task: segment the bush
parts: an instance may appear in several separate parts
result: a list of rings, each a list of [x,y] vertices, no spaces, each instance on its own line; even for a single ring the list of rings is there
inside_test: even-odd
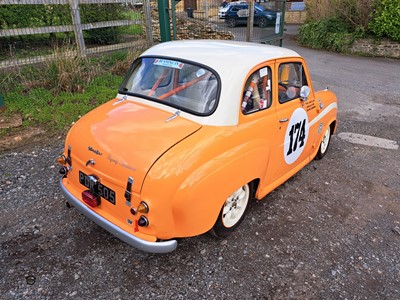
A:
[[[400,41],[400,0],[382,0],[380,4],[381,5],[377,5],[377,9],[372,20],[369,25],[369,27],[373,33],[380,37],[385,36],[390,38],[396,41]]]
[[[300,27],[299,38],[300,43],[317,49],[326,49],[336,51],[343,51],[351,45],[354,41],[354,35],[349,32],[349,25],[339,19],[335,18],[328,18],[328,19],[316,21],[310,21]]]
[[[59,25],[67,25],[72,24],[68,5],[0,5],[0,28],[5,29],[37,27]]]
[[[117,20],[126,19],[126,16],[124,15],[125,7],[120,4],[91,4],[89,5],[80,5],[81,13],[82,23],[91,23],[107,21],[113,21]],[[91,42],[97,44],[104,45],[118,43],[119,39],[119,34],[121,29],[118,27],[108,27],[104,28],[100,28],[89,30],[85,32]]]
[[[373,8],[373,3],[380,0],[315,0],[313,1],[307,1],[307,15],[309,21],[315,21],[333,18],[339,19],[348,24],[351,30],[355,30],[358,28],[362,28],[367,29],[370,18]]]
[[[73,48],[68,46],[59,47],[55,47],[54,52],[55,60],[48,63],[48,81],[49,85],[48,88],[56,95],[61,92],[78,93],[84,92],[85,88],[99,72],[96,68],[88,63],[88,61],[77,55]]]
[[[72,24],[70,9],[69,5],[0,5],[0,29],[23,28],[68,25]],[[124,15],[127,7],[122,4],[90,4],[86,5],[82,4],[80,6],[81,24],[126,19],[126,15]],[[119,27],[106,27],[84,31],[92,43],[101,44],[100,45],[117,43],[120,31]],[[55,44],[56,37],[56,33],[49,33],[49,41],[51,45]],[[20,42],[29,38],[28,36],[19,36]],[[68,32],[67,38],[70,36]]]
[[[335,10],[330,0],[314,0],[312,1],[307,1],[306,3],[306,7],[307,17],[308,21],[316,21],[334,17],[335,15]]]

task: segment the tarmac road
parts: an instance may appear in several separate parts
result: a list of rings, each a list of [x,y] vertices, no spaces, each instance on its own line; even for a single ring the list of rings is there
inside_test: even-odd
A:
[[[308,166],[264,199],[251,205],[247,216],[235,234],[222,241],[207,235],[180,240],[176,252],[163,255],[143,253],[125,244],[82,216],[75,210],[66,208],[58,187],[58,173],[53,159],[62,151],[62,140],[52,141],[52,145],[37,146],[23,150],[6,152],[0,155],[0,275],[0,291],[2,299],[276,299],[400,299],[400,151],[358,144],[334,136],[328,153],[323,160],[311,162]],[[289,39],[285,44],[307,59],[315,88],[323,88],[327,86],[337,94],[340,102],[338,133],[356,133],[390,140],[398,145],[400,141],[400,93],[399,60],[349,56],[302,48]]]

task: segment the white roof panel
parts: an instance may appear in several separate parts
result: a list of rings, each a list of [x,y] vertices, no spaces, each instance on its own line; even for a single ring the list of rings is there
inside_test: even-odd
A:
[[[219,72],[219,69],[234,65],[240,60],[242,67],[246,66],[250,69],[259,63],[283,57],[296,57],[300,56],[293,50],[275,46],[244,42],[220,40],[185,40],[181,41],[176,41],[161,43],[145,51],[142,55],[175,57],[195,61],[210,66]]]
[[[243,85],[249,72],[256,66],[264,62],[287,57],[300,57],[297,53],[291,50],[285,48],[274,46],[243,42],[219,40],[184,40],[161,43],[145,51],[142,56],[168,57],[173,58],[193,61],[212,68],[217,72],[221,80],[221,92],[218,106],[216,110],[212,115],[205,117],[201,117],[182,112],[181,116],[187,118],[204,125],[219,126],[233,126],[238,124],[238,119],[242,97],[242,93]]]

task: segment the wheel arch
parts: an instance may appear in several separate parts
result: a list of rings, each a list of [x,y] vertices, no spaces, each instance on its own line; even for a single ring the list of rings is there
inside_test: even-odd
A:
[[[173,213],[177,232],[183,236],[197,235],[209,231],[215,223],[222,207],[229,196],[238,188],[249,183],[251,190],[250,199],[254,199],[259,185],[261,175],[263,171],[262,163],[255,168],[246,168],[244,161],[246,154],[227,164],[218,169],[214,169],[212,173],[209,174],[198,183],[195,189],[185,189],[184,187],[191,179],[189,178],[183,182],[174,197],[173,203]],[[242,174],[239,176],[234,176],[225,181],[219,181],[220,178],[226,177],[226,174],[234,174],[238,169]],[[188,204],[184,202],[192,195],[196,195],[191,197],[190,210],[186,209]],[[211,187],[211,190],[207,191],[207,187]],[[184,230],[189,228],[193,228],[193,230]],[[194,224],[196,228],[191,227]],[[221,182],[220,186],[217,182]]]
[[[141,197],[150,207],[152,226],[145,229],[148,233],[163,239],[175,237],[186,237],[198,235],[207,232],[214,225],[223,204],[229,196],[241,186],[247,183],[253,182],[258,183],[258,178],[263,178],[266,172],[270,154],[270,148],[267,140],[263,138],[249,138],[251,130],[238,131],[236,127],[219,128],[211,127],[204,127],[194,135],[180,142],[159,158],[149,171],[143,185]]]
[[[260,178],[256,178],[254,179],[250,182],[247,182],[253,186],[251,186],[252,188],[252,192],[250,196],[250,200],[251,200],[255,199],[260,183]]]
[[[337,126],[337,120],[335,119],[332,121],[331,121],[330,125],[329,125],[331,129],[331,135],[332,135],[336,134]]]
[[[310,157],[311,157],[311,160],[315,159],[319,151],[322,141],[324,134],[328,127],[330,128],[330,134],[331,136],[335,134],[337,126],[337,122],[336,118],[332,118],[326,123],[329,125],[324,126],[321,131],[321,135],[318,135],[318,140],[317,138],[318,143],[315,146],[315,148]]]

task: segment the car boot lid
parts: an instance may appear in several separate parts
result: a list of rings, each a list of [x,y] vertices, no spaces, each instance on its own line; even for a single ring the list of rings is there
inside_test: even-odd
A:
[[[201,128],[202,126],[179,116],[179,112],[174,115],[166,111],[130,101],[124,101],[114,106],[115,100],[112,100],[87,114],[72,127],[67,142],[72,148],[73,160],[80,160],[80,169],[93,173],[101,177],[107,177],[116,183],[125,184],[128,177],[134,178],[135,182],[132,188],[135,192],[139,193],[144,179],[148,171],[157,159],[166,151],[180,141]]]

